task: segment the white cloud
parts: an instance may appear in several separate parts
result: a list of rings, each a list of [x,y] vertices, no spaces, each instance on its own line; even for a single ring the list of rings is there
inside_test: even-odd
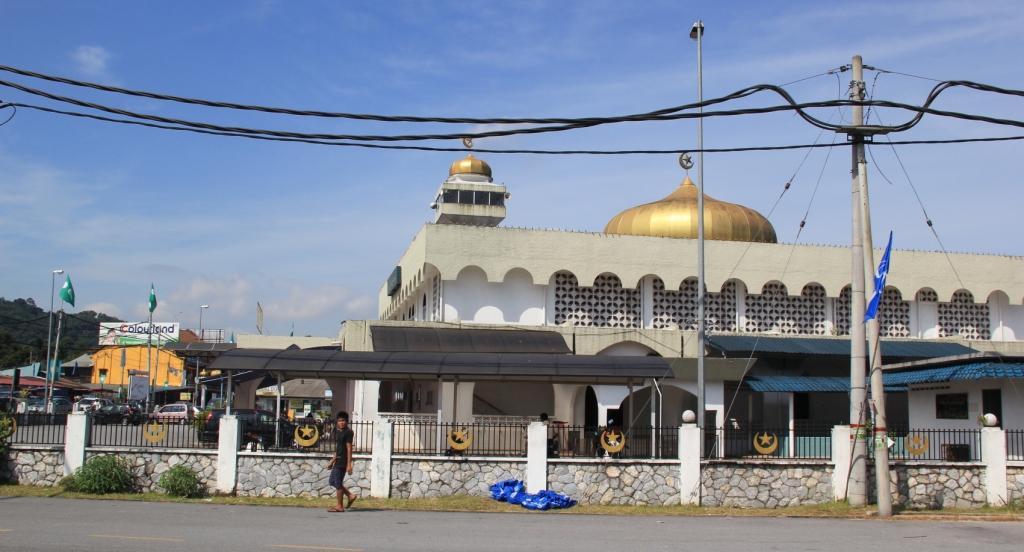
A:
[[[72,52],[71,56],[79,72],[90,77],[108,77],[108,63],[111,57],[110,52],[101,46],[89,45],[81,45]]]

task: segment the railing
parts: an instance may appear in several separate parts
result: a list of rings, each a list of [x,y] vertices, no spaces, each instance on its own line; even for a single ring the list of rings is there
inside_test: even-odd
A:
[[[272,422],[261,433],[267,436],[258,441],[256,448],[268,451],[286,451],[334,455],[337,450],[338,445],[334,423],[329,420],[318,420],[311,422],[282,418],[279,425],[281,433],[280,441],[274,441]],[[373,452],[374,422],[349,422],[348,426],[352,431],[352,454],[369,454]],[[250,449],[253,441],[258,439],[250,439]]]
[[[752,458],[827,459],[831,457],[832,438],[831,434],[832,426],[809,424],[800,424],[791,428],[787,427],[783,428],[754,425],[743,428],[727,428],[714,434],[709,434],[705,448],[705,457]]]
[[[890,428],[888,434],[890,459],[899,460],[954,461],[964,462],[981,460],[981,429],[914,429]],[[874,447],[869,445],[869,454],[873,455]]]
[[[378,416],[383,419],[395,423],[412,423],[423,424],[436,423],[438,418],[436,413],[425,414],[421,413],[408,413],[386,412],[379,412]]]
[[[527,424],[499,424],[495,423],[479,424],[438,424],[434,422],[394,422],[393,427],[393,454],[414,454],[474,456],[498,456],[525,457],[527,449]]]
[[[585,457],[596,458],[605,457],[638,459],[642,458],[673,459],[678,458],[678,427],[638,427],[623,429],[588,426],[576,426],[552,424],[548,430],[548,457]]]
[[[67,416],[66,414],[36,414],[22,413],[12,415],[16,424],[16,428],[9,441],[14,444],[64,445]]]
[[[88,442],[91,446],[120,447],[185,448],[218,448],[217,437],[205,428],[198,428],[191,422],[182,424],[153,422],[143,423],[104,423],[101,419],[93,418],[90,428],[90,437]]]
[[[1006,431],[1007,460],[1020,461],[1024,461],[1024,429],[1014,429]]]

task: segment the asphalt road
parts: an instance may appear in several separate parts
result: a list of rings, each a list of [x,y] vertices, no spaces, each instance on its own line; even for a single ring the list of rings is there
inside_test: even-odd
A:
[[[356,509],[342,514],[331,514],[319,509],[27,498],[0,498],[0,551],[64,551],[143,552],[176,550],[257,551],[508,551],[557,550],[565,552],[611,550],[668,550],[745,552],[769,550],[790,551],[905,551],[1019,550],[1024,538],[1023,523],[999,522],[861,521],[811,519],[584,516],[546,513],[494,514],[376,511]]]

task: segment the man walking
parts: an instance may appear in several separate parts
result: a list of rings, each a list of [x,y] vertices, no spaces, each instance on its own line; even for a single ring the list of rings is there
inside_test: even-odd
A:
[[[344,485],[344,478],[346,474],[351,475],[353,470],[352,452],[354,436],[353,432],[348,426],[349,417],[347,412],[338,412],[335,431],[336,451],[334,458],[328,463],[327,468],[331,469],[329,484],[337,490],[337,505],[328,509],[329,512],[344,512],[346,507],[342,499],[347,497],[348,501],[347,507],[351,507],[356,498],[355,494],[348,490]]]

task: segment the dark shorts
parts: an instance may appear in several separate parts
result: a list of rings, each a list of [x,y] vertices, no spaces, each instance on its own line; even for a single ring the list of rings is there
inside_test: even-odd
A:
[[[329,478],[329,485],[333,488],[338,489],[344,486],[344,477],[347,471],[347,466],[338,464],[332,469]]]

